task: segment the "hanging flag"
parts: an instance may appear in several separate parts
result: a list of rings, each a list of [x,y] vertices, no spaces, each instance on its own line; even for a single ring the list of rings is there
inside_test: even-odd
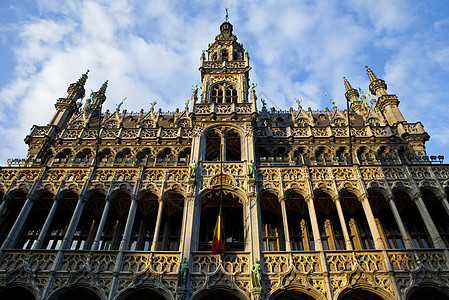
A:
[[[220,208],[219,212],[214,231],[213,235],[212,248],[212,254],[217,254],[221,252],[222,236],[222,208],[220,204]]]

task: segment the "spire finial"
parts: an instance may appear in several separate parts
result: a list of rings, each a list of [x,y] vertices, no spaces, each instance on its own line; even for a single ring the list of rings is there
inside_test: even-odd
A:
[[[99,93],[104,94],[105,94],[107,88],[108,82],[108,81],[107,79],[101,87],[99,91]]]
[[[344,77],[343,76],[344,82],[344,83],[346,91],[352,90],[353,89],[348,80]]]
[[[372,82],[378,79],[371,69],[367,66],[366,67],[365,65],[366,69],[370,82]]]
[[[228,22],[229,21],[229,17],[228,8],[225,8],[226,13],[225,18],[225,22]]]
[[[79,79],[77,83],[79,85],[84,86],[87,80],[88,76],[88,74],[90,70],[87,70],[86,73],[83,74]]]

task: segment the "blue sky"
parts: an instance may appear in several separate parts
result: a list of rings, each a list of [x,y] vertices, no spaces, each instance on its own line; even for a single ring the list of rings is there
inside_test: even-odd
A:
[[[54,112],[54,104],[59,97],[65,97],[68,85],[77,80],[86,70],[90,69],[86,90],[97,90],[105,80],[110,80],[105,108],[112,109],[124,98],[128,97],[122,108],[131,111],[149,110],[151,101],[158,101],[157,107],[167,112],[182,107],[191,94],[191,85],[200,84],[199,61],[201,53],[214,39],[224,18],[224,7],[228,8],[234,32],[249,52],[252,69],[250,76],[252,82],[257,83],[256,93],[267,99],[268,105],[284,109],[295,106],[294,98],[305,97],[301,106],[319,110],[331,106],[324,93],[329,94],[339,108],[345,109],[343,75],[355,86],[359,85],[367,93],[369,83],[364,66],[368,65],[378,76],[386,81],[389,93],[398,95],[401,111],[408,122],[421,121],[432,139],[427,143],[428,155],[445,155],[449,161],[448,89],[449,84],[449,1],[370,0],[324,1],[146,1],[106,0],[102,1],[74,0],[1,0],[0,5],[0,114],[0,165],[5,165],[7,158],[26,157],[27,147],[23,141],[33,124],[46,125]]]

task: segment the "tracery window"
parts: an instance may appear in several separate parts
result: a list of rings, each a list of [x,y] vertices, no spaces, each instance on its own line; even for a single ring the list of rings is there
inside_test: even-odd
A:
[[[241,161],[241,141],[239,133],[233,129],[228,130],[224,130],[224,132],[220,132],[217,130],[213,130],[209,132],[206,136],[206,142],[205,161],[220,161],[220,154],[224,160],[229,161]]]
[[[39,236],[41,229],[43,226],[54,200],[53,194],[46,192],[41,195],[33,206],[26,220],[21,233],[18,240],[15,244],[16,248],[31,249],[34,244],[37,240]]]
[[[104,208],[105,200],[105,195],[96,191],[88,200],[85,205],[73,237],[70,249],[73,250],[90,250],[94,241],[96,232],[101,219],[102,213]]]
[[[224,83],[217,83],[211,87],[211,102],[216,103],[236,103],[238,98],[237,94],[237,90],[233,85]]]
[[[224,193],[222,200],[222,224],[224,245],[223,246],[225,251],[244,251],[244,238],[243,206],[239,198],[229,193]],[[217,192],[206,197],[203,202],[201,209],[200,227],[199,246],[198,250],[203,251],[211,251],[214,230],[219,212],[221,198],[219,192]]]
[[[408,233],[416,249],[417,248],[432,248],[434,247],[422,217],[416,206],[414,202],[406,192],[399,190],[394,193],[394,200],[399,211],[401,217],[408,231]]]
[[[21,210],[26,200],[27,195],[24,191],[20,191],[11,198],[8,202],[7,207],[0,219],[0,246],[5,241]],[[0,197],[4,195],[0,193]],[[2,200],[5,201],[7,200]]]
[[[315,250],[313,235],[311,228],[307,205],[303,197],[299,194],[295,192],[291,192],[286,195],[285,201],[287,216],[287,220],[289,232],[291,247],[291,251]]]
[[[284,236],[283,223],[281,211],[281,207],[278,199],[273,193],[267,192],[263,192],[260,197],[260,201],[262,214],[262,235],[264,247],[264,251],[285,251],[285,241]]]

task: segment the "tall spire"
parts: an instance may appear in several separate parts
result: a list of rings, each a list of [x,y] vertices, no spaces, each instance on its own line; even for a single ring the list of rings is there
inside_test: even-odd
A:
[[[71,83],[67,90],[68,96],[67,98],[70,99],[75,100],[75,101],[80,98],[84,98],[85,92],[84,86],[86,82],[88,77],[87,75],[90,71],[88,69],[87,72],[82,75],[76,83]]]
[[[384,80],[378,78],[368,66],[365,66],[368,77],[370,81],[370,85],[369,86],[370,92],[378,98],[383,95],[386,95],[387,86]]]
[[[344,77],[343,78],[346,91],[345,95],[346,99],[352,103],[359,101],[359,95],[358,91],[351,86],[348,80]]]
[[[366,65],[365,68],[366,66],[366,71],[368,75],[368,77],[370,81],[371,82],[372,82],[378,79],[371,69]]]
[[[106,80],[98,91],[94,93],[93,98],[93,105],[102,105],[106,99],[106,97],[105,95],[108,84],[108,80]]]
[[[99,91],[101,94],[105,94],[107,88],[108,82],[108,80],[106,80],[102,86]]]
[[[88,74],[90,70],[88,69],[79,79],[77,82],[78,85],[83,86],[84,86],[87,80],[88,76]]]

